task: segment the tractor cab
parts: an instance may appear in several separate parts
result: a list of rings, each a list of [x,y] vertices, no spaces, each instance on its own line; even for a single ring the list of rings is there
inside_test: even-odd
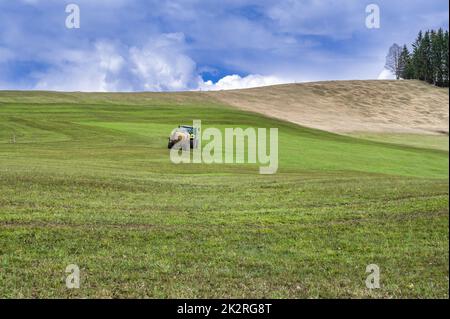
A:
[[[192,149],[197,148],[198,144],[198,140],[199,132],[198,128],[196,128],[192,126],[183,125],[179,125],[177,129],[176,130],[189,134],[190,140],[190,148]],[[169,136],[168,149],[172,148],[176,141],[172,141]]]
[[[198,132],[197,133],[197,128],[195,128],[191,126],[184,125],[180,125],[177,127],[188,132],[191,140],[196,139]]]

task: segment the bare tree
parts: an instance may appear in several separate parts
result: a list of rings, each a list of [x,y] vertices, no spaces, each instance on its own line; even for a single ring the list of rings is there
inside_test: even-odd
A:
[[[395,43],[390,47],[388,55],[386,57],[386,61],[385,68],[389,70],[395,75],[397,80],[401,78],[400,77],[403,72],[404,66],[401,59],[402,49],[398,44]]]

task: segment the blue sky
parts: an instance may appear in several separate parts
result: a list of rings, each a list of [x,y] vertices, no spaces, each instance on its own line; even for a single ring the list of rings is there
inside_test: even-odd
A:
[[[75,0],[71,1],[51,0],[0,0],[0,89],[29,89],[71,91],[162,91],[223,89],[248,87],[289,82],[354,79],[374,79],[387,76],[383,69],[386,53],[392,43],[411,43],[420,29],[448,28],[448,0],[370,0],[283,0],[279,1],[233,0],[226,1],[186,0],[157,1],[131,0]],[[365,24],[367,4],[376,3],[380,8],[381,25],[379,29],[368,29]],[[67,29],[65,23],[67,15],[65,8],[71,2],[80,7],[80,29]]]

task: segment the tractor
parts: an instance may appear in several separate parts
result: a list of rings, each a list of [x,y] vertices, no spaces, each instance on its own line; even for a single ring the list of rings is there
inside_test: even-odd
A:
[[[199,130],[196,128],[192,126],[183,125],[179,125],[178,128],[174,129],[169,137],[168,142],[168,149],[170,149],[177,143],[182,141],[183,139],[187,141],[189,139],[190,148],[193,149],[198,147],[198,138]]]

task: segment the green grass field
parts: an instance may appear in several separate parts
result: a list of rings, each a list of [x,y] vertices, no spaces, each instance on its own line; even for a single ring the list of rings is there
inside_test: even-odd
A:
[[[448,151],[449,149],[449,136],[441,134],[439,135],[418,134],[394,133],[380,133],[376,134],[372,133],[354,133],[352,134],[348,134],[354,137],[359,138],[375,141],[400,145],[407,145],[420,148],[436,149]]]
[[[449,278],[448,150],[439,140],[433,145],[428,138],[408,146],[377,136],[375,141],[338,135],[306,128],[220,105],[201,93],[84,94],[80,93],[0,92],[0,298],[64,297],[233,298],[342,298],[346,297],[403,298],[448,298]],[[200,118],[204,127],[278,127],[280,141],[278,174],[260,176],[256,164],[171,164],[167,147],[167,135],[179,124],[188,124]],[[65,269],[68,264],[77,264],[81,270],[81,289],[68,290],[65,285]],[[381,289],[369,290],[365,285],[367,264],[378,264],[381,271]],[[15,134],[16,144],[10,143]]]

